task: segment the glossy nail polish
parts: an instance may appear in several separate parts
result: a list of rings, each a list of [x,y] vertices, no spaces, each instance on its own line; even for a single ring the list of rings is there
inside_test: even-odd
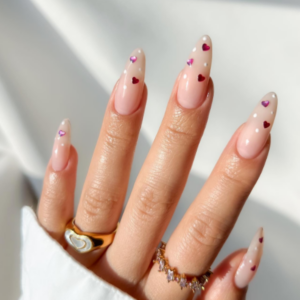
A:
[[[244,126],[240,135],[237,142],[237,149],[240,155],[241,156],[247,159],[255,158],[261,151],[265,145],[267,141],[272,127],[275,119],[277,108],[277,96],[274,92],[266,94],[258,104],[250,116],[248,120]]]
[[[203,103],[206,98],[208,84],[210,76],[210,72],[212,60],[212,44],[211,40],[209,36],[205,35],[198,41],[196,45],[193,49],[187,60],[181,76],[178,88],[177,96],[179,104],[185,108],[191,109],[199,106]]]
[[[256,274],[259,265],[263,252],[264,236],[263,232],[263,228],[259,228],[252,241],[249,247],[247,252],[244,257],[237,270],[235,277],[235,283],[238,288],[243,288],[247,286]]]
[[[55,137],[54,142],[51,161],[53,170],[57,171],[61,171],[67,166],[69,158],[71,141],[71,127],[70,122],[68,119],[64,119],[60,124]]]
[[[121,76],[117,89],[115,96],[115,108],[118,113],[122,115],[129,115],[135,111],[139,107],[144,87],[145,67],[145,55],[142,49],[135,49],[129,57],[126,64],[125,68]]]

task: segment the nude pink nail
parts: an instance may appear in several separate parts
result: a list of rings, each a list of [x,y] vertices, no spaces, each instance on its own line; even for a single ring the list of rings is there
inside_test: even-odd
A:
[[[206,98],[208,84],[210,76],[211,65],[212,59],[212,44],[211,40],[209,36],[205,35],[198,41],[196,45],[193,49],[190,55],[182,72],[178,88],[177,96],[179,104],[182,106],[189,109],[198,107],[203,103]]]
[[[142,49],[135,49],[129,57],[125,67],[125,69],[120,79],[115,96],[115,108],[118,113],[122,115],[129,115],[135,111],[139,107],[144,87],[145,67],[145,55]]]
[[[274,92],[266,94],[263,98],[258,104],[250,116],[248,120],[244,126],[240,135],[237,142],[237,149],[240,155],[241,156],[247,159],[255,158],[261,151],[265,145],[267,141],[272,127],[275,119],[277,108],[277,96]]]
[[[238,288],[244,288],[248,285],[255,275],[257,271],[263,252],[263,247],[264,239],[263,228],[259,228],[252,241],[248,249],[248,250],[239,266],[235,275],[235,283]]]
[[[57,133],[55,137],[51,160],[52,162],[52,167],[54,171],[61,171],[67,166],[69,158],[71,141],[71,129],[70,120],[66,119],[62,121],[62,122],[59,126]]]

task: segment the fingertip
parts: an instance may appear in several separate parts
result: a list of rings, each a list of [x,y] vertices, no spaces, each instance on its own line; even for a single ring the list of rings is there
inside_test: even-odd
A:
[[[240,289],[235,286],[234,279],[237,270],[243,258],[247,251],[247,249],[239,249],[225,258],[215,269],[209,281],[205,287],[205,290],[200,296],[197,300],[202,300],[223,299],[225,294],[227,295],[227,299],[236,300],[242,300],[247,292],[247,287],[243,289]]]

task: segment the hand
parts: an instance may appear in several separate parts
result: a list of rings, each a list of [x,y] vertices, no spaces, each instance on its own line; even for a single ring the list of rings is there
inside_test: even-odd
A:
[[[168,225],[185,186],[198,146],[206,125],[213,98],[214,89],[210,74],[212,59],[212,43],[207,35],[200,39],[191,53],[185,67],[176,80],[162,124],[145,162],[136,181],[113,242],[109,247],[82,254],[77,252],[65,242],[64,235],[66,225],[73,216],[73,202],[76,177],[77,155],[75,148],[70,144],[70,124],[67,119],[61,123],[54,145],[52,157],[47,168],[38,213],[40,223],[73,257],[100,277],[138,299],[191,299],[193,294],[189,287],[181,290],[178,281],[168,283],[165,272],[158,272],[159,265],[152,263],[155,251]],[[247,198],[259,177],[267,157],[270,146],[270,131],[274,121],[277,105],[277,95],[269,92],[258,104],[246,123],[235,132],[205,184],[168,241],[165,252],[170,267],[176,268],[178,273],[193,276],[198,276],[207,272],[232,229]],[[121,214],[127,189],[132,161],[146,103],[147,89],[144,83],[145,57],[142,49],[136,49],[128,60],[124,71],[110,97],[99,137],[83,189],[75,219],[76,224],[82,231],[102,234],[114,232]],[[262,252],[263,240],[263,231],[259,228],[248,251],[244,249],[229,255],[214,272],[199,299],[214,300],[233,300],[244,299],[247,287],[257,270]]]

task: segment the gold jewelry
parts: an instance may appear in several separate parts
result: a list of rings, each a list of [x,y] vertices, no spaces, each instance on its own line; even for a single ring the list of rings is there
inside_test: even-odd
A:
[[[156,250],[156,259],[153,260],[154,263],[158,263],[159,265],[159,272],[164,272],[167,274],[167,278],[168,282],[172,281],[176,281],[182,289],[186,287],[189,287],[193,292],[194,293],[201,290],[205,290],[205,284],[209,281],[209,277],[214,273],[209,270],[204,274],[196,277],[196,276],[192,277],[184,274],[179,274],[176,269],[177,268],[171,268],[169,265],[168,260],[165,256],[165,253],[166,243],[162,242],[161,243],[160,247]]]
[[[76,226],[75,222],[75,218],[67,222],[65,233],[65,238],[69,245],[73,247],[77,252],[84,253],[89,252],[97,249],[104,248],[108,246],[112,243],[118,227],[119,223],[118,222],[117,227],[111,234],[100,234],[89,232],[83,232]]]

